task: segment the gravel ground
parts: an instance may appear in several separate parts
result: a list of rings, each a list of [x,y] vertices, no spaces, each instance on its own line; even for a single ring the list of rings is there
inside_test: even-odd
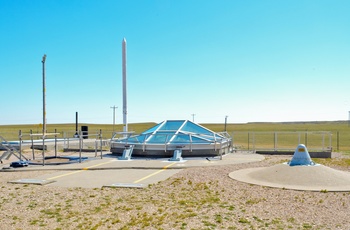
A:
[[[8,184],[7,181],[24,178],[32,178],[48,172],[0,172],[0,211],[1,229],[350,229],[350,192],[315,192],[288,190],[252,185],[233,180],[227,175],[232,171],[245,168],[270,166],[291,159],[285,156],[266,156],[266,160],[261,162],[215,167],[206,167],[186,169],[166,180],[150,186],[144,189],[112,188],[94,189],[49,187],[34,185]],[[338,169],[350,171],[348,166],[334,166]]]

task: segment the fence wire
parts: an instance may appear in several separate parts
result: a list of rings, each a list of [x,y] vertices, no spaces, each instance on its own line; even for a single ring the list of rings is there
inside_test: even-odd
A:
[[[248,150],[290,151],[294,151],[298,144],[304,144],[309,150],[314,151],[328,151],[332,150],[332,133],[327,131],[313,132],[305,132],[302,131],[298,132],[232,132],[233,144],[237,149]]]

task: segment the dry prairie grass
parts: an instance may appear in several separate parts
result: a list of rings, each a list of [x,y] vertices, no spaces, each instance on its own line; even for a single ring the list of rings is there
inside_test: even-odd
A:
[[[350,222],[348,216],[350,205],[350,192],[311,192],[276,189],[246,184],[233,180],[228,177],[229,172],[249,167],[258,167],[272,165],[288,159],[283,156],[268,156],[262,162],[214,167],[193,168],[184,170],[172,177],[166,180],[142,189],[109,188],[97,189],[47,187],[43,186],[7,184],[9,180],[24,178],[32,178],[44,172],[34,172],[0,173],[0,216],[2,229],[350,229]],[[335,163],[337,167],[349,171],[349,167]]]

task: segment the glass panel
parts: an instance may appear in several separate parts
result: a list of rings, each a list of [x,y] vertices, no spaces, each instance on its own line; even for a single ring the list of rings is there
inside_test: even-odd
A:
[[[209,144],[211,142],[209,141],[201,138],[195,137],[197,136],[192,136],[192,143],[195,143],[193,144],[198,143],[205,143]]]
[[[153,133],[157,128],[158,130],[158,127],[164,122],[157,124],[159,125],[154,126],[147,130],[142,133],[142,134]]]
[[[172,132],[161,132],[163,133],[158,133],[154,135],[153,135],[148,139],[147,143],[157,143],[161,144],[165,143],[171,139],[171,137],[175,134]]]
[[[146,135],[139,135],[141,136],[137,136],[135,137],[139,143],[143,143],[146,137]]]
[[[178,130],[184,122],[185,121],[166,121],[166,123],[162,126],[160,130]]]
[[[172,145],[174,143],[186,143],[186,144],[190,142],[190,138],[189,135],[183,134],[177,134],[173,140],[171,141]]]
[[[204,128],[197,125],[193,123],[188,121],[184,126],[185,127],[182,127],[181,131],[185,131],[198,134],[205,134],[212,135],[213,133]]]
[[[195,135],[196,138],[201,139],[207,142],[212,142],[217,141],[215,142],[220,142],[224,139],[222,137],[217,135],[214,138],[214,135]],[[194,137],[193,135],[192,137]]]

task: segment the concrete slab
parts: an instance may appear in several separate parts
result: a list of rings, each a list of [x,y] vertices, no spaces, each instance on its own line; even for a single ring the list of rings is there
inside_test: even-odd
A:
[[[116,183],[112,184],[103,186],[104,187],[121,188],[143,188],[147,186],[145,184],[141,184],[127,183]]]
[[[334,169],[323,165],[309,166],[290,166],[286,164],[278,164],[270,167],[250,168],[234,171],[229,174],[230,178],[246,183],[270,187],[296,190],[319,191],[350,191],[350,173]]]
[[[41,185],[45,185],[56,182],[57,181],[52,180],[48,180],[36,179],[20,179],[18,180],[10,181],[7,183],[20,184],[32,184]]]
[[[176,170],[176,169],[169,170],[161,169],[162,170],[156,169],[107,169],[103,170],[90,170],[60,171],[48,174],[43,175],[36,178],[44,180],[55,180],[56,182],[46,186],[71,187],[94,188],[99,188],[103,187],[107,185],[124,183],[127,184],[134,184],[141,183],[146,186],[168,178],[180,171],[181,169]]]
[[[156,183],[160,181],[165,180],[185,168],[197,167],[216,166],[232,164],[237,164],[260,161],[264,159],[264,156],[250,153],[234,153],[223,156],[221,161],[219,157],[205,158],[186,158],[182,161],[168,161],[168,158],[147,159],[143,158],[134,158],[128,161],[118,160],[116,156],[108,154],[103,155],[103,158],[89,158],[89,160],[80,163],[57,165],[31,165],[25,168],[7,169],[1,170],[14,172],[25,171],[51,171],[35,179],[40,180],[57,181],[54,183],[46,184],[46,186],[72,187],[99,188],[110,185],[117,184],[144,184],[145,186]]]

